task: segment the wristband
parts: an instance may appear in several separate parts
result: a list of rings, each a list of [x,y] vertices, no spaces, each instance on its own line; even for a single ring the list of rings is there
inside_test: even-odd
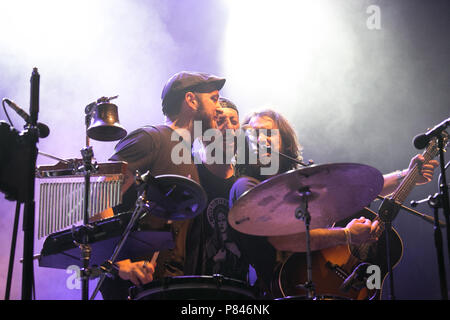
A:
[[[349,228],[344,228],[344,230],[346,238],[347,243],[350,247],[351,243],[351,234],[349,230],[347,229]]]
[[[397,182],[401,182],[402,181],[404,177],[403,175],[403,171],[399,170],[398,170],[393,173],[395,173],[397,178]]]

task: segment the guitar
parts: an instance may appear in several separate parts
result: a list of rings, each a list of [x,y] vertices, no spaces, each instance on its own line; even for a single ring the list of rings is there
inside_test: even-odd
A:
[[[378,214],[368,208],[364,208],[355,215],[336,224],[343,227],[354,218],[364,216],[374,222],[378,220],[380,226],[377,232],[378,241],[357,246],[351,245],[341,245],[311,252],[312,277],[316,295],[325,299],[328,297],[332,299],[380,299],[382,295],[382,289],[389,270],[386,260],[386,235],[385,224]],[[279,265],[275,271],[274,279],[271,285],[272,295],[279,298],[285,297],[306,296],[307,290],[301,286],[307,282],[307,261],[305,253],[292,253],[285,262]],[[390,203],[402,204],[414,187],[421,170],[417,163],[408,173],[389,199]],[[362,276],[351,284],[343,283],[350,275],[358,273],[370,264],[379,265],[382,279],[380,289],[369,290]],[[403,242],[395,229],[391,227],[390,238],[391,265],[393,269],[400,261],[403,254]],[[425,163],[434,158],[439,152],[437,139],[432,139],[423,154]],[[444,130],[444,142],[447,143],[448,135]],[[396,211],[391,216],[391,221],[396,217]],[[385,208],[382,203],[381,210]]]

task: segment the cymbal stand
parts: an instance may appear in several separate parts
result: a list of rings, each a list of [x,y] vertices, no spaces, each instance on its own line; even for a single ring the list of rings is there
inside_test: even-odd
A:
[[[156,202],[148,201],[147,196],[147,191],[148,190],[144,189],[139,196],[136,202],[135,209],[127,226],[119,241],[116,246],[110,259],[103,263],[100,268],[102,273],[95,289],[89,300],[94,300],[98,292],[106,277],[106,276],[111,275],[117,274],[117,268],[114,264],[122,249],[130,234],[135,227],[138,221],[147,213],[152,211],[154,207],[156,207]],[[145,188],[146,181],[142,179],[139,175],[136,179],[137,184],[139,185],[143,184]]]
[[[315,296],[315,288],[312,279],[312,261],[311,257],[310,234],[310,226],[311,216],[308,210],[308,198],[311,194],[309,187],[305,187],[298,190],[298,195],[300,196],[301,202],[300,206],[296,209],[295,213],[295,217],[300,220],[304,221],[306,229],[306,240],[307,272],[307,282],[302,286],[307,290],[308,294],[308,299],[314,300]]]

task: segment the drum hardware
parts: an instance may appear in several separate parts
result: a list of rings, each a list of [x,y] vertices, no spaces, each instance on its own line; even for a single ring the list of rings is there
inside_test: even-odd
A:
[[[88,300],[88,281],[91,276],[90,262],[92,254],[92,249],[88,239],[88,235],[92,228],[89,224],[89,217],[91,189],[91,174],[95,174],[98,168],[97,163],[92,163],[94,154],[92,148],[89,144],[89,138],[96,139],[102,141],[112,141],[117,140],[126,135],[126,130],[119,124],[118,117],[117,106],[110,103],[110,100],[117,98],[117,96],[109,98],[103,97],[85,107],[86,141],[86,147],[81,149],[82,161],[81,165],[75,160],[66,161],[45,153],[40,154],[60,161],[60,163],[68,167],[59,172],[56,172],[56,176],[63,175],[78,175],[80,172],[84,178],[84,185],[83,214],[82,218],[83,225],[80,229],[81,239],[76,242],[81,252],[81,256],[82,266],[81,270],[82,290],[82,300]],[[63,225],[67,212],[63,212],[68,209],[66,204],[58,204],[63,215],[57,218],[57,226]],[[74,192],[64,187],[64,191],[59,194],[60,197],[64,192]],[[44,173],[40,177],[50,177]],[[100,195],[105,196],[104,190],[102,190]],[[40,173],[39,169],[35,172]]]
[[[202,212],[206,206],[207,197],[205,192],[201,186],[191,179],[175,175],[164,175],[153,177],[148,171],[143,175],[136,173],[135,181],[138,186],[138,197],[133,214],[126,228],[117,244],[111,257],[105,264],[112,266],[117,259],[132,229],[135,228],[137,221],[145,215],[149,214],[169,220],[182,220],[191,218]],[[109,271],[107,267],[103,272],[91,297],[91,300],[95,298]]]
[[[336,300],[350,300],[344,297],[329,295],[316,295],[313,300],[323,301],[326,300],[331,300],[335,301]],[[276,301],[282,301],[301,300],[312,300],[305,296],[288,296],[286,297],[273,299]]]
[[[92,164],[92,160],[94,155],[93,152],[92,147],[88,146],[81,150],[84,166],[79,169],[83,169],[84,175],[85,192],[84,195],[84,207],[83,222],[84,228],[90,229],[89,222],[89,207],[90,185],[90,178],[91,172],[95,173],[97,166],[96,164]],[[83,266],[80,271],[80,275],[82,283],[82,300],[88,300],[89,296],[89,288],[90,266],[91,248],[89,244],[86,232],[84,232],[82,238],[81,242],[79,246],[83,263]]]
[[[89,138],[100,141],[112,141],[119,140],[126,136],[127,132],[124,127],[120,124],[118,114],[118,106],[109,102],[114,99],[118,98],[117,94],[116,96],[107,98],[108,97],[101,97],[96,101],[89,104],[85,107],[86,141],[86,145],[89,146]]]
[[[125,136],[127,132],[120,124],[118,120],[118,111],[116,105],[108,103],[119,96],[115,96],[110,98],[103,97],[98,99],[96,103],[92,103],[85,107],[86,141],[86,147],[81,150],[83,162],[83,166],[77,169],[82,171],[84,175],[84,183],[85,187],[84,198],[84,206],[83,223],[85,228],[89,229],[89,210],[90,188],[90,180],[91,172],[95,173],[98,164],[92,162],[94,154],[89,142],[89,138],[101,141],[113,141],[118,140]],[[84,231],[80,245],[81,254],[83,265],[80,271],[80,275],[82,282],[82,300],[89,300],[89,294],[90,262],[91,252],[91,248],[88,243],[87,234]]]
[[[38,154],[60,162],[66,164],[70,164],[70,160],[68,160],[62,159],[47,153],[40,151],[38,151]]]
[[[219,274],[209,276],[187,276],[167,277],[159,280],[155,280],[149,283],[139,287],[135,286],[131,287],[129,296],[130,300],[255,300],[256,297],[253,291],[249,288],[245,282],[225,277]]]
[[[312,194],[309,187],[301,187],[298,191],[299,198],[300,200],[300,204],[295,211],[295,217],[300,220],[303,220],[305,225],[306,243],[307,267],[307,282],[303,286],[308,292],[307,296],[310,300],[315,298],[315,291],[314,284],[312,278],[311,248],[310,245],[310,228],[311,216],[308,210],[308,199]]]
[[[311,216],[310,229],[330,227],[334,222],[351,216],[363,208],[369,203],[381,192],[384,181],[382,174],[376,169],[366,165],[358,164],[338,163],[335,164],[314,165],[289,171],[265,180],[247,192],[238,199],[230,211],[228,217],[229,224],[236,230],[246,234],[264,236],[272,236],[287,235],[305,232],[306,227],[304,223],[299,223],[298,218],[292,213],[305,204],[299,196],[299,190],[308,190],[307,202],[308,211]]]
[[[100,276],[100,274],[96,275],[97,269],[108,268],[108,263],[104,266],[102,264],[110,258],[115,246],[123,233],[131,218],[132,212],[125,212],[112,217],[93,222],[89,224],[90,228],[85,228],[83,225],[77,226],[51,234],[45,240],[40,255],[36,256],[40,267],[46,267],[60,269],[65,269],[72,265],[83,266],[83,262],[80,258],[79,247],[82,238],[86,236],[92,252],[90,259],[91,278]],[[164,250],[173,248],[174,243],[172,234],[167,226],[159,229],[149,229],[139,224],[132,231],[118,258],[120,260],[127,259],[134,260],[146,255],[146,253],[157,250]]]
[[[307,267],[307,276],[306,283],[299,285],[308,291],[306,299],[315,300],[321,299],[316,294],[312,276],[312,263],[310,239],[310,228],[327,228],[335,222],[349,217],[362,209],[369,203],[381,192],[384,181],[381,173],[374,168],[365,165],[341,163],[343,164],[335,164],[315,165],[290,171],[268,179],[259,184],[241,196],[229,212],[229,223],[235,229],[246,234],[265,236],[282,236],[305,232]],[[298,223],[301,219],[305,223]]]
[[[41,166],[37,168],[36,176],[39,181],[39,190],[40,196],[39,206],[38,239],[51,234],[65,229],[71,226],[76,225],[83,221],[84,213],[84,207],[85,179],[82,171],[83,165],[83,159],[69,159],[50,166]],[[91,173],[89,209],[89,218],[93,217],[100,212],[117,205],[122,201],[121,193],[124,177],[127,170],[127,162],[109,162],[107,163],[96,163],[96,169],[95,173]]]

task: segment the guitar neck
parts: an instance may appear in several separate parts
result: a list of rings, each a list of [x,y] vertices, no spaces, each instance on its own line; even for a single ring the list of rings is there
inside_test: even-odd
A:
[[[395,191],[394,191],[390,199],[397,203],[402,204],[406,199],[416,184],[420,173],[420,166],[416,163],[408,172],[407,174]],[[428,145],[426,149],[422,154],[424,158],[424,163],[426,163],[435,157],[438,153],[437,140],[433,139]],[[378,215],[373,221],[379,221],[380,226],[377,231],[377,235],[378,237],[384,232],[385,226],[383,222]]]
[[[394,201],[395,203],[402,204],[406,199],[416,184],[420,173],[420,166],[416,163],[408,172],[406,176],[394,192],[390,198],[390,200]],[[436,138],[429,142],[426,149],[422,154],[424,158],[424,163],[426,163],[435,157],[439,153],[438,142]],[[380,237],[385,230],[385,224],[378,214],[374,219],[373,222],[378,221],[379,223],[379,227],[376,232],[376,237]],[[357,254],[367,254],[370,247],[370,243],[364,243],[355,249]],[[444,149],[448,141],[448,135],[444,130],[443,135],[444,139],[444,143],[443,147]]]
[[[394,192],[391,198],[396,202],[402,204],[406,199],[416,184],[420,173],[420,166],[416,163],[409,171],[405,178],[403,180]],[[426,150],[422,154],[424,158],[424,163],[426,163],[432,159],[436,156],[438,152],[438,148],[436,148],[436,142],[434,141],[428,145]]]

